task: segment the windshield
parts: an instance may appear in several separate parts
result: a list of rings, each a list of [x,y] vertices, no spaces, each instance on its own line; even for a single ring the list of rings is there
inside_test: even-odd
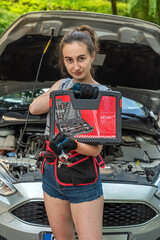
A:
[[[7,96],[0,97],[0,109],[17,108],[28,108],[32,100],[32,91],[30,90],[26,90],[28,91],[21,91],[6,95]],[[123,97],[122,98],[122,114],[133,114],[139,116],[146,116],[146,108],[141,104],[133,100]],[[33,98],[33,100],[38,96],[47,91],[48,91],[49,88],[45,88],[41,89],[35,90]]]
[[[26,90],[28,91],[22,91],[6,95],[7,96],[0,97],[0,109],[9,108],[20,108],[18,107],[24,108],[28,108],[32,100],[32,93],[31,89],[30,91]],[[33,100],[40,95],[48,90],[48,88],[44,88],[46,89],[41,89],[35,90],[33,98]]]
[[[146,108],[141,104],[140,103],[130,99],[123,97],[122,98],[122,115],[125,114],[131,115],[142,116],[142,117],[147,115],[146,112]]]

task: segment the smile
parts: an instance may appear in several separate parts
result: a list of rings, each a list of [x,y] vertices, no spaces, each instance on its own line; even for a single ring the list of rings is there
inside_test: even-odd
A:
[[[78,76],[82,74],[82,72],[75,72],[74,74]]]

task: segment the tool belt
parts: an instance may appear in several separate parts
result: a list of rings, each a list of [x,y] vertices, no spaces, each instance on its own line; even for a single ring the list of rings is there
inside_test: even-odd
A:
[[[60,160],[56,155],[53,155],[52,162],[50,157],[47,157],[43,159],[42,168],[42,175],[43,173],[43,167],[45,162],[50,165],[54,165],[55,167],[55,176],[58,183],[64,186],[73,186],[88,185],[93,183],[97,181],[98,177],[98,167],[105,167],[104,162],[100,155],[96,157],[93,157],[80,154],[74,151],[70,151],[68,155],[69,155],[67,161],[64,160]],[[48,148],[49,143],[46,147],[46,150],[50,150]],[[60,163],[63,162],[64,161],[64,163]]]

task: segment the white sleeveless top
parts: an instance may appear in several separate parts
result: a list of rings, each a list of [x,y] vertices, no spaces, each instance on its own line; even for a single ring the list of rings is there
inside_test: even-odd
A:
[[[73,79],[67,78],[65,79],[64,79],[60,85],[59,90],[66,90],[72,88],[75,83],[74,84]],[[49,125],[50,117],[48,112],[46,120],[46,126],[44,135],[49,135],[50,131],[49,127],[50,123]],[[99,88],[100,91],[108,91],[112,90],[104,85],[92,84],[91,84],[94,88],[95,86]]]

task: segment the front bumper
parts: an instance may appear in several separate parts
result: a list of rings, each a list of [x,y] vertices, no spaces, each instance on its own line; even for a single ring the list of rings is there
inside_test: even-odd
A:
[[[31,225],[26,224],[19,221],[15,219],[11,216],[5,213],[0,216],[0,236],[2,236],[8,240],[40,240],[40,232],[47,232],[51,231],[51,229],[46,227],[42,227]],[[134,240],[158,240],[160,236],[160,216],[159,216],[151,222],[147,224],[138,227],[124,228],[117,228],[103,229],[103,240]],[[128,238],[126,238],[126,235],[128,235]]]
[[[160,240],[160,202],[154,195],[156,191],[156,188],[151,186],[142,186],[130,184],[123,184],[103,183],[103,187],[105,203],[119,203],[117,204],[123,203],[123,205],[130,203],[141,203],[147,205],[155,210],[156,214],[152,219],[141,224],[126,226],[117,226],[119,225],[103,227],[103,240],[145,240]],[[50,232],[51,230],[48,225],[38,225],[31,223],[23,221],[12,214],[11,215],[11,211],[29,202],[31,203],[40,201],[43,202],[43,196],[41,182],[34,183],[20,183],[16,184],[17,193],[7,198],[0,198],[1,202],[0,207],[0,236],[1,236],[8,240],[41,240],[40,235],[41,232]],[[110,219],[112,219],[112,212],[110,212]],[[125,211],[124,214],[128,214]]]

